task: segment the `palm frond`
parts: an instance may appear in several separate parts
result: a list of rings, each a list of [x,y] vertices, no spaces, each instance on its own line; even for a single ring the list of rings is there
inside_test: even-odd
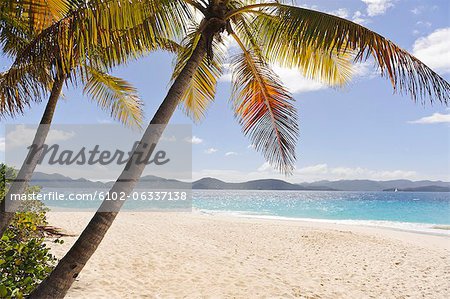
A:
[[[279,78],[257,54],[245,48],[242,42],[234,35],[243,50],[243,54],[235,56],[231,64],[232,68],[232,81],[233,85],[232,102],[236,117],[243,128],[244,134],[249,136],[258,151],[262,153],[268,162],[281,172],[288,174],[292,173],[296,161],[295,146],[298,136],[297,112],[292,103],[294,99],[283,86]]]
[[[386,38],[362,26],[342,18],[313,10],[276,3],[261,3],[240,8],[228,14],[228,18],[243,13],[252,13],[256,10],[261,16],[261,11],[275,18],[263,17],[265,21],[259,22],[261,32],[259,36],[263,37],[262,43],[273,54],[281,47],[291,44],[298,45],[302,44],[312,48],[323,49],[326,53],[354,51],[356,56],[355,61],[362,61],[372,56],[380,69],[382,75],[387,76],[390,80],[395,92],[410,94],[414,101],[420,100],[424,102],[428,98],[431,102],[435,99],[447,105],[450,98],[450,84],[421,61]]]
[[[0,45],[3,53],[10,57],[14,57],[24,49],[34,35],[39,34],[37,27],[48,25],[55,20],[53,18],[45,24],[44,20],[49,15],[58,13],[62,14],[67,13],[69,7],[74,7],[79,0],[6,0],[0,4]],[[46,95],[48,90],[53,84],[53,78],[50,73],[50,69],[44,63],[39,65],[35,64],[18,64],[14,65],[7,71],[0,73],[0,116],[9,116],[13,117],[17,114],[22,113],[24,108],[29,105],[31,101],[39,102],[42,96]],[[45,63],[46,57],[36,57],[35,59]]]
[[[29,28],[27,23],[22,22],[15,17],[5,13],[0,12],[0,46],[2,53],[8,57],[12,58],[16,56],[26,45],[30,38]]]
[[[49,26],[53,23],[56,22],[65,16],[73,9],[79,6],[82,2],[82,0],[25,0],[25,2],[28,2],[28,8],[26,12],[26,16],[34,33],[38,33]]]
[[[21,23],[26,25],[30,34],[36,34],[65,16],[71,11],[83,3],[83,0],[3,0],[0,5],[1,15],[2,18],[12,18],[16,20],[16,23]]]
[[[224,56],[224,50],[218,41],[214,41],[213,44],[215,54],[211,61],[206,57],[204,57],[202,62],[193,75],[186,91],[180,100],[185,113],[195,121],[199,121],[203,118],[210,103],[214,100],[217,82],[222,73],[222,67]],[[175,80],[184,67],[191,56],[200,35],[196,31],[187,36],[177,56],[174,71],[172,76],[172,80]]]
[[[127,32],[116,33],[114,38],[112,40],[113,46],[107,47],[95,46],[97,47],[91,46],[89,50],[89,63],[93,65],[98,65],[104,68],[111,69],[117,66],[126,64],[130,61],[136,60],[152,52],[152,51],[160,49],[172,53],[178,53],[180,46],[177,42],[166,38],[159,37],[149,38],[148,32],[152,29],[148,23],[144,23],[126,31]],[[129,42],[131,38],[136,42]],[[81,63],[79,67],[84,68]]]
[[[28,44],[17,56],[15,63],[17,65],[29,63],[36,63],[36,57],[45,56],[52,64],[52,73],[62,72],[68,76],[73,68],[89,58],[90,50],[99,48],[108,49],[110,60],[119,60],[129,51],[137,50],[142,51],[142,47],[152,45],[157,48],[157,38],[176,40],[183,30],[182,21],[175,21],[179,18],[190,18],[189,11],[183,1],[167,0],[154,1],[150,0],[138,0],[134,1],[122,0],[109,1],[91,0],[72,11],[65,17],[45,29]],[[146,31],[133,30],[139,26]]]
[[[88,94],[98,105],[101,108],[110,112],[111,116],[115,119],[128,126],[142,128],[143,116],[143,102],[140,100],[136,90],[133,86],[124,80],[113,76],[92,67],[86,67],[87,73],[87,78],[85,78],[85,82],[84,93]]]
[[[297,59],[289,60],[285,60],[285,63],[281,63],[280,65],[290,68],[299,68],[304,77],[320,81],[331,86],[343,86],[347,84],[351,81],[352,75],[354,73],[352,61],[353,61],[353,57],[348,53],[343,52],[339,53],[336,49],[329,53],[319,48],[313,47],[301,47],[298,52],[304,52],[298,56],[293,56]],[[298,57],[304,57],[301,59]]]
[[[258,17],[256,22],[252,19],[244,18],[247,16],[239,16],[234,20],[235,25],[233,28],[238,34],[241,39],[245,42],[246,46],[250,48],[262,58],[266,62],[288,68],[298,69],[304,77],[322,82],[331,86],[343,86],[350,82],[353,72],[352,55],[343,51],[332,50],[331,53],[319,47],[314,47],[301,43],[297,43],[289,38],[280,36],[274,43],[269,45],[261,41],[265,40],[265,32],[260,30],[262,20],[269,18],[268,22],[276,22],[280,20],[264,14]]]
[[[65,76],[72,82],[79,80],[76,76],[83,73],[84,65],[98,65],[104,68],[109,69],[132,58],[136,58],[152,50],[161,49],[176,51],[176,42],[166,37],[173,35],[177,31],[181,36],[182,29],[176,27],[176,18],[183,18],[188,16],[184,14],[186,8],[184,4],[174,0],[137,0],[132,2],[127,0],[90,0],[71,10],[65,17],[46,28],[29,42],[24,40],[24,45],[10,51],[16,58],[11,68],[14,71],[5,73],[3,81],[12,84],[34,84],[27,87],[25,85],[4,87],[8,90],[7,97],[2,98],[2,106],[6,109],[15,103],[17,109],[11,110],[11,116],[23,109],[22,103],[29,101],[40,101],[43,93],[32,93],[36,96],[23,100],[21,92],[13,92],[9,90],[18,90],[35,89],[35,84],[39,84],[38,80],[21,80],[17,78],[36,78],[41,75],[28,73],[32,68],[38,73],[42,70],[46,71],[51,78]],[[48,82],[42,82],[44,88],[48,86]],[[12,41],[11,48],[15,47]]]
[[[9,116],[13,117],[18,114],[23,113],[24,108],[28,106],[32,100],[40,101],[39,100],[42,96],[46,94],[53,81],[48,71],[41,69],[37,71],[31,64],[23,67],[24,69],[19,70],[15,68],[11,68],[4,72],[0,73],[0,117]]]
[[[46,14],[44,6],[35,0],[5,0],[0,3],[0,45],[3,53],[10,57],[14,57],[32,37],[34,24],[33,14],[29,12],[41,11],[42,14]]]

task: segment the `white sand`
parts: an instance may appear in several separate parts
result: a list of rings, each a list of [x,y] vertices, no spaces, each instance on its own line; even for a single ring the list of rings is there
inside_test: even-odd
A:
[[[184,213],[135,213],[125,212],[120,214],[101,245],[69,292],[68,298],[259,298],[263,297],[318,298],[450,298],[450,239],[445,237],[395,231],[383,229],[305,222],[252,219]],[[51,225],[62,227],[66,231],[79,234],[93,214],[76,212],[51,212],[48,216]],[[77,238],[66,237],[63,245],[52,245],[57,256],[61,258]]]

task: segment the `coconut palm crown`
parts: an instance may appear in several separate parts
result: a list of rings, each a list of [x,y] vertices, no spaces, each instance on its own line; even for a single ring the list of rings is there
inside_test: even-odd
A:
[[[102,63],[85,60],[80,60],[65,69],[61,69],[61,63],[64,59],[62,52],[51,55],[38,55],[31,46],[38,40],[44,47],[57,51],[60,41],[57,34],[45,34],[49,27],[68,18],[72,13],[84,7],[83,0],[8,0],[0,4],[1,11],[0,20],[0,46],[3,54],[14,61],[9,70],[0,73],[0,116],[13,116],[24,112],[24,108],[34,101],[39,102],[59,82],[71,83],[75,87],[81,82],[84,86],[83,91],[103,109],[109,111],[112,117],[126,125],[134,127],[140,127],[143,121],[142,102],[139,98],[136,89],[129,83],[121,78],[115,77],[107,73],[109,69]],[[33,58],[26,61],[20,61],[27,55]],[[47,39],[41,39],[42,35],[47,35]]]
[[[295,145],[298,134],[297,114],[293,103],[294,99],[272,68],[273,65],[298,69],[305,77],[318,80],[332,86],[344,86],[350,79],[352,72],[352,63],[364,61],[371,57],[379,69],[381,75],[389,79],[395,92],[409,94],[414,101],[436,100],[447,105],[450,95],[450,84],[414,56],[380,35],[360,25],[339,17],[316,11],[271,1],[233,0],[187,0],[174,2],[180,6],[189,5],[196,13],[196,17],[182,20],[186,24],[178,24],[179,28],[191,28],[185,35],[175,68],[174,77],[175,79],[196,47],[206,47],[206,56],[194,74],[187,90],[181,100],[185,111],[197,120],[202,117],[209,103],[214,99],[216,83],[224,68],[223,46],[226,36],[232,37],[241,52],[231,57],[230,66],[232,73],[232,107],[244,133],[249,136],[256,149],[264,154],[265,158],[280,171],[287,173],[292,172],[295,162]]]

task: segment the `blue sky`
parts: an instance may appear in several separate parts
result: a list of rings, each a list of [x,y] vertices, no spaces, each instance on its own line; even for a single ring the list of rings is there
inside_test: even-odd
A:
[[[356,66],[356,73],[351,84],[343,89],[330,89],[318,83],[303,79],[294,71],[277,69],[283,80],[294,94],[300,121],[300,136],[297,148],[297,168],[293,176],[285,177],[276,173],[265,162],[261,154],[255,152],[235,121],[229,102],[230,88],[229,76],[225,75],[219,84],[216,100],[209,109],[206,118],[200,124],[193,124],[193,178],[212,176],[229,181],[237,181],[261,178],[281,178],[294,182],[328,179],[332,180],[362,178],[383,180],[403,178],[416,180],[421,179],[438,179],[450,181],[450,109],[439,104],[421,106],[412,102],[408,96],[394,95],[389,82],[378,75],[371,63]],[[406,0],[365,0],[317,1],[296,1],[300,5],[335,14],[362,24],[388,38],[416,55],[445,78],[450,80],[450,1]],[[172,68],[173,56],[163,53],[154,53],[115,71],[115,75],[121,76],[135,85],[145,103],[146,119],[150,119],[166,93]],[[66,88],[57,109],[54,122],[59,124],[102,123],[110,121],[108,115],[82,95],[80,90]],[[38,123],[45,105],[35,104],[23,115],[13,120],[5,119],[1,123]],[[193,122],[179,110],[174,115],[171,123],[184,124]],[[6,59],[0,57],[0,70],[6,69],[9,63]],[[0,158],[4,160],[4,153],[0,151]]]

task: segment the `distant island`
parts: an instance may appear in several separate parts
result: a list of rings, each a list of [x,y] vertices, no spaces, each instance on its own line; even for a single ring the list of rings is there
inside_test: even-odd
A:
[[[167,179],[151,175],[142,177],[136,188],[183,189],[208,190],[259,190],[324,191],[379,191],[392,192],[396,191],[407,192],[450,192],[450,182],[422,180],[424,181],[397,180],[383,181],[361,180],[347,180],[329,181],[325,180],[309,183],[302,183],[296,184],[277,179],[266,179],[254,180],[238,183],[232,183],[209,177],[198,180],[191,183],[172,179]],[[44,188],[91,188],[106,189],[111,188],[114,182],[107,182],[91,181],[83,178],[75,179],[58,174],[48,174],[37,172],[33,175],[31,184],[40,186]]]

